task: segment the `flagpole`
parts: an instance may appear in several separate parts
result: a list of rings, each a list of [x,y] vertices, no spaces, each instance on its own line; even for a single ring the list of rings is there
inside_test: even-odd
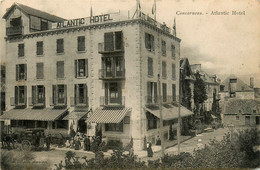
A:
[[[93,15],[92,6],[91,0],[90,1],[90,17],[94,16]]]

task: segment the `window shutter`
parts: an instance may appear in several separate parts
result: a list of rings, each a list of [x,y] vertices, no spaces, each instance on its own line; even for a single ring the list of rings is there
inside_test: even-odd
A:
[[[19,104],[18,103],[18,95],[19,97],[18,90],[18,86],[15,86],[15,96],[14,94],[15,98],[15,105]]]
[[[149,82],[147,82],[147,96],[149,96],[150,98],[151,94],[151,83]]]
[[[76,105],[79,104],[79,95],[80,97],[79,90],[79,85],[77,84],[75,85],[75,89],[76,99],[75,97],[76,101],[75,99],[76,103],[75,102]]]
[[[155,45],[154,40],[154,36],[151,35],[151,45],[152,49],[150,50],[154,51],[155,50],[154,47]]]
[[[16,65],[16,81],[18,81],[19,73],[19,65]]]
[[[108,87],[109,89],[108,83],[105,83],[105,102],[104,100],[105,103],[103,104],[108,104],[108,97],[109,99],[108,92]]]
[[[156,103],[158,98],[156,97],[158,96],[157,93],[157,87],[158,89],[157,84],[158,83],[154,82],[154,102]]]
[[[88,85],[84,84],[84,103],[87,104],[87,86]]]
[[[24,64],[24,68],[25,80],[27,80],[27,64]]]
[[[44,102],[43,102],[45,106],[45,100],[46,102],[45,95],[45,86],[43,86],[43,94]]]
[[[79,60],[75,60],[75,78],[77,78],[77,61]]]
[[[121,105],[123,101],[121,100],[123,100],[122,97],[122,90],[121,83],[117,83],[118,89],[118,97]]]
[[[77,100],[76,102],[77,94],[77,84],[75,84],[74,87],[74,98],[73,102],[74,100],[74,105],[77,105]]]
[[[57,86],[55,85],[53,85],[53,99],[52,100],[54,101],[52,101],[54,105],[58,102],[56,102],[57,100]]]
[[[123,45],[123,35],[122,31],[118,31],[120,32],[115,32],[115,47],[117,48],[114,48],[118,50],[122,49]]]
[[[86,59],[85,62],[85,74],[87,78],[88,76],[88,59]]]
[[[36,100],[37,96],[36,98],[37,95],[36,94],[36,86],[32,86],[32,104],[36,104],[37,103]]]
[[[64,85],[64,104],[67,104],[67,85]]]
[[[111,33],[105,33],[104,35],[104,39],[105,51],[113,51],[114,49],[114,36],[113,32],[109,32]]]
[[[148,49],[149,49],[148,43],[149,39],[149,37],[147,33],[145,33],[145,48]]]
[[[27,86],[24,86],[24,104],[28,103],[27,102]]]

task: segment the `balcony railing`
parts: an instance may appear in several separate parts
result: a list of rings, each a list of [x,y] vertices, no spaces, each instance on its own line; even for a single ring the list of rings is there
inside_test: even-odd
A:
[[[26,98],[23,99],[23,101],[15,101],[15,97],[10,97],[10,105],[13,106],[26,106]]]
[[[31,97],[29,97],[28,100],[29,106],[37,107],[41,107],[45,106],[45,97],[41,102],[40,100],[36,101],[34,101],[36,100]]]
[[[6,34],[7,36],[18,35],[22,35],[23,33],[23,27],[22,26],[19,26],[15,27],[10,27],[6,28]]]
[[[100,99],[100,106],[103,107],[121,107],[125,106],[125,96],[124,96],[117,98],[111,98],[103,96],[101,96]]]
[[[78,99],[74,97],[70,97],[70,106],[79,107],[88,107],[88,97],[85,98],[87,99],[79,98]]]
[[[49,102],[50,100],[50,106],[66,106],[67,104],[67,98],[66,97],[61,100],[54,100],[53,96],[52,98],[51,96]]]
[[[110,71],[109,71],[105,69],[100,69],[99,72],[99,79],[124,79],[125,77],[125,69],[123,69],[119,71],[114,70]]]
[[[159,99],[158,96],[146,96],[146,101],[147,105],[159,104],[157,103],[159,103]]]
[[[115,45],[112,49],[110,48],[106,48],[106,47],[104,43],[98,43],[98,52],[102,54],[109,53],[117,53],[124,52],[123,42],[122,45],[121,44],[120,48],[116,48]]]

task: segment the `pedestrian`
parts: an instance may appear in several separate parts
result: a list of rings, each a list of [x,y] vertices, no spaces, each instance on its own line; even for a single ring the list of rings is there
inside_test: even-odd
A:
[[[46,141],[47,151],[51,150],[50,149],[51,137],[49,133],[46,138]]]
[[[68,139],[67,139],[65,143],[66,148],[69,148],[70,147],[70,143]]]
[[[152,146],[151,148],[152,145],[150,141],[147,149],[147,153],[148,157],[153,157],[153,155]]]
[[[78,137],[75,141],[75,150],[79,150],[80,146],[80,141]]]
[[[156,143],[156,145],[161,145],[161,140],[159,136],[157,136]]]

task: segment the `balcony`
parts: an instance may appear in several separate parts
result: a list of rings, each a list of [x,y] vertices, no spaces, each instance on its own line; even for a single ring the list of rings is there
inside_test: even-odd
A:
[[[28,100],[29,106],[38,107],[44,107],[45,105],[45,98],[41,100],[37,99],[39,100],[37,101],[31,97],[29,97]]]
[[[105,79],[103,80],[108,79],[125,79],[125,69],[123,69],[119,71],[114,71],[116,70],[109,71],[105,69],[100,69],[99,72],[99,79]]]
[[[155,105],[159,104],[159,100],[157,96],[146,96],[146,104],[149,105]]]
[[[84,98],[81,98],[77,97],[79,98],[71,97],[70,98],[70,106],[73,107],[84,108],[88,107],[88,97]]]
[[[6,35],[9,36],[18,35],[22,35],[23,33],[23,27],[21,26],[18,26],[14,27],[10,27],[6,28]]]
[[[104,43],[98,43],[98,52],[101,54],[116,53],[120,53],[124,52],[124,49],[123,44],[119,47],[112,46],[110,47],[106,47]]]
[[[11,106],[20,107],[26,107],[26,98],[20,99],[15,99],[15,97],[10,97],[10,104]]]
[[[49,102],[50,100],[50,106],[59,107],[67,106],[67,98],[66,97],[64,98],[56,99],[52,97],[51,96]]]
[[[125,96],[123,96],[120,98],[110,98],[105,96],[101,96],[100,99],[100,106],[103,107],[124,107],[125,105]]]

